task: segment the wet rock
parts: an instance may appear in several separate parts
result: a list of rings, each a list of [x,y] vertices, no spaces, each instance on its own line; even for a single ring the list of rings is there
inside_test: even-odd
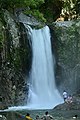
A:
[[[68,103],[66,102],[62,104],[58,105],[53,109],[56,110],[80,110],[80,97],[74,96],[73,97],[73,102],[72,103]]]
[[[8,108],[9,107],[1,102],[0,103],[0,110],[3,110]]]
[[[0,115],[0,120],[7,120],[7,119],[4,115]]]

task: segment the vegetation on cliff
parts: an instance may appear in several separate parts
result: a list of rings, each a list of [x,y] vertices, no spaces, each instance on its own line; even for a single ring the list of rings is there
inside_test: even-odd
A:
[[[3,9],[5,9],[13,13],[13,14],[18,13],[22,11],[26,11],[24,12],[28,15],[32,15],[36,17],[38,19],[45,22],[47,21],[50,22],[56,21],[55,20],[60,17],[61,13],[65,19],[66,20],[68,20],[68,18],[70,19],[79,17],[80,13],[80,4],[79,0],[37,0],[39,1],[35,0],[5,0],[7,1],[3,0],[0,0],[0,13],[4,12],[3,11]],[[0,17],[2,17],[2,14],[0,14]]]

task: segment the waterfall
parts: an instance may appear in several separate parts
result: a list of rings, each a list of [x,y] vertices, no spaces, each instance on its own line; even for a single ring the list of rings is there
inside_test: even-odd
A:
[[[33,29],[30,27],[26,25],[28,24],[24,24],[26,29],[28,30],[29,38],[31,38],[32,44],[33,57],[32,60],[32,68],[30,72],[30,76],[28,82],[29,80],[29,88],[28,101],[25,106],[21,106],[15,107],[17,106],[11,107],[7,110],[12,110],[16,111],[14,110],[31,109],[51,109],[55,107],[57,105],[61,103],[63,103],[63,99],[60,95],[57,89],[55,84],[54,69],[54,56],[52,56],[51,46],[51,42],[50,38],[51,38],[50,34],[50,30],[49,30],[48,26],[46,26],[41,29],[35,30],[37,29]],[[26,99],[26,96],[25,97]]]
[[[36,109],[50,109],[57,105],[58,104],[62,103],[63,101],[63,100],[58,91],[55,84],[54,69],[54,65],[53,60],[54,62],[54,56],[52,56],[51,46],[51,42],[50,38],[51,38],[50,34],[50,30],[49,30],[48,26],[45,26],[44,28],[36,30],[29,27],[29,31],[31,38],[32,44],[33,58],[32,63],[32,67],[29,80],[30,81],[29,90],[28,101],[27,105],[31,108]],[[27,27],[26,24],[25,26]]]

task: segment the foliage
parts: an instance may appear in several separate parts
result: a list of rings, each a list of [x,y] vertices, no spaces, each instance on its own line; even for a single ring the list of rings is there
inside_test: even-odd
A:
[[[16,8],[21,8],[19,7],[24,8],[26,7],[35,8],[37,7],[44,2],[44,0],[37,0],[39,1],[35,0],[0,0],[0,4],[1,2],[0,7],[2,9],[8,9],[6,10],[13,9],[14,10]]]
[[[80,14],[80,4],[79,0],[0,0],[0,17],[2,17],[1,12],[4,9],[6,9],[14,14],[15,14],[16,10],[18,9],[22,11],[23,10],[25,10],[25,13],[29,15],[30,14],[32,15],[41,21],[48,22],[52,22],[57,20],[57,18],[59,18],[61,14],[65,15],[63,16],[65,19],[66,20],[70,20],[74,18],[77,18]]]
[[[63,5],[62,13],[64,16],[65,20],[67,20],[76,19],[80,14],[80,4],[79,0],[63,0],[64,4]]]
[[[60,15],[62,9],[63,3],[63,1],[61,0],[45,0],[44,4],[41,5],[39,9],[40,9],[40,10],[44,15],[44,16],[47,20],[48,22],[52,22],[56,20]]]
[[[46,20],[43,15],[43,14],[39,12],[41,11],[34,9],[30,10],[32,11],[28,10],[27,10],[23,12],[27,15],[31,15],[35,17],[36,18],[38,18],[36,19],[42,22],[46,22]]]
[[[77,0],[75,4],[75,7],[74,8],[76,12],[76,14],[80,15],[80,1],[78,0]]]
[[[45,22],[45,20],[42,13],[39,12],[39,9],[38,9],[40,5],[44,3],[44,0],[0,0],[0,10],[2,14],[3,9],[5,9],[13,13],[14,15],[17,10],[20,11],[25,10],[27,14],[30,14]],[[2,17],[1,14],[0,17]]]

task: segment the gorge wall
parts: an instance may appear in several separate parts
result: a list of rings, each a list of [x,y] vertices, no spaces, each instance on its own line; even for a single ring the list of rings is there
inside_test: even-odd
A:
[[[62,90],[66,90],[70,93],[68,94],[73,94],[77,91],[80,90],[79,85],[80,87],[80,21],[78,20],[73,20],[75,21],[71,21],[57,22],[53,23],[53,27],[51,27],[54,31],[53,33],[55,37],[54,38],[53,42],[54,42],[55,53],[56,61],[56,82],[60,91],[62,92]]]
[[[26,87],[25,76],[26,73],[28,76],[29,72],[28,74],[31,64],[31,50],[27,35],[25,30],[23,24],[17,21],[14,16],[10,16],[12,15],[7,11],[5,11],[4,16],[4,23],[2,22],[0,22],[0,26],[1,26],[0,30],[1,36],[0,34],[1,38],[0,55],[1,62],[0,60],[0,65],[1,63],[0,72],[0,86],[1,84],[0,91],[0,95],[1,101],[0,101],[3,105],[1,106],[5,106],[1,108],[4,108],[6,106],[13,106],[19,104],[21,104],[22,106],[23,103],[25,91],[28,91]]]
[[[24,26],[21,21],[17,21],[19,20],[15,18],[16,17],[11,15],[7,12],[5,12],[4,17],[4,22],[0,21],[0,86],[1,84],[0,91],[0,104],[3,104],[1,109],[5,108],[6,106],[23,105],[23,101],[25,101],[25,94],[27,90],[28,92],[28,86],[25,80],[25,76],[27,78],[29,74],[29,71],[31,67],[32,61],[32,55],[31,44],[29,40],[28,39],[28,33],[27,35]],[[50,25],[52,38],[52,45],[53,51],[55,55],[56,63],[55,71],[56,83],[58,88],[61,93],[61,95],[64,89],[68,91],[70,95],[71,94],[72,94],[79,90],[80,84],[80,53],[79,55],[80,49],[80,24],[79,20],[75,20],[77,21],[60,22],[56,22]],[[32,23],[31,21],[30,25],[34,27],[35,26],[39,26],[40,28],[40,23],[34,22]],[[27,89],[26,87],[27,85]],[[4,105],[5,103],[5,107]]]

